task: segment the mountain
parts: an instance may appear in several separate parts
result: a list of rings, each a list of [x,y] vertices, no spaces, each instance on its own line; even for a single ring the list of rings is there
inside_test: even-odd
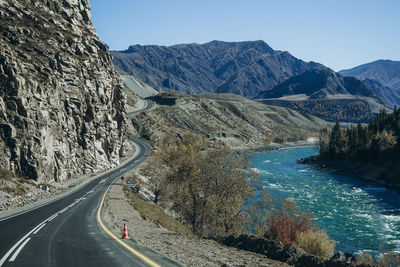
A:
[[[373,91],[357,79],[350,77],[344,77],[327,68],[323,69],[316,69],[307,71],[297,76],[290,78],[284,82],[276,86],[273,89],[260,93],[257,98],[277,98],[292,95],[304,94],[310,99],[327,99],[336,98],[343,95],[350,97],[354,95],[370,97],[376,97]]]
[[[59,181],[72,178],[81,174],[90,173],[110,168],[119,164],[119,158],[123,154],[127,119],[125,110],[123,88],[118,76],[112,66],[112,58],[107,48],[98,37],[90,19],[90,8],[88,0],[73,1],[68,0],[38,1],[0,1],[0,98],[0,168],[11,170],[22,176],[40,181]]]
[[[284,82],[267,91],[263,92],[256,97],[263,103],[277,105],[288,107],[303,113],[309,113],[329,121],[341,120],[348,121],[366,121],[373,117],[373,115],[388,104],[376,95],[371,88],[356,78],[350,77],[344,77],[328,68],[323,69],[316,69],[307,71],[297,76],[290,78]]]
[[[212,41],[204,44],[185,44],[166,47],[162,46],[148,45],[144,46],[138,45],[130,46],[128,50],[112,52],[114,66],[119,70],[133,75],[152,86],[165,91],[176,91],[194,94],[209,92],[234,93],[250,98],[254,97],[262,91],[270,89],[289,78],[302,73],[307,70],[317,68],[323,68],[323,66],[313,62],[308,63],[293,57],[289,52],[275,51],[263,41],[233,42]]]
[[[370,79],[366,79],[362,81],[367,87],[368,87],[378,96],[379,96],[389,103],[390,106],[392,107],[396,106],[400,106],[400,92],[399,92],[381,84],[381,83],[375,80]]]
[[[377,81],[383,85],[389,88],[393,89],[398,92],[400,92],[400,61],[382,60],[378,60],[373,62],[361,65],[351,69],[343,70],[339,71],[340,75],[347,76],[355,77],[361,80],[369,79]]]

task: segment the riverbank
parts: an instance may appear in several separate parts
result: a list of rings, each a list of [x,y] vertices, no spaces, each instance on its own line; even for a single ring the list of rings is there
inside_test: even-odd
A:
[[[307,164],[312,166],[318,169],[323,171],[327,171],[342,175],[350,176],[358,179],[376,184],[400,192],[400,184],[395,184],[387,182],[386,181],[394,180],[398,175],[400,170],[400,166],[387,166],[383,164],[372,162],[367,164],[363,163],[355,163],[350,160],[322,160],[317,156],[313,156],[308,158],[300,159],[296,162],[303,164]]]
[[[231,147],[232,150],[240,152],[249,154],[254,153],[258,153],[269,152],[278,150],[283,149],[295,148],[304,147],[317,146],[318,144],[318,139],[315,137],[311,137],[305,140],[299,140],[295,141],[278,143],[272,142],[268,144],[262,145],[254,145],[250,147]]]

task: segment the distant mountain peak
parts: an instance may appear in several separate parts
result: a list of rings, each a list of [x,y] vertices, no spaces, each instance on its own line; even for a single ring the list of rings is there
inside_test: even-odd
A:
[[[383,85],[394,90],[399,93],[400,91],[400,61],[396,61],[384,59],[380,59],[375,61],[368,63],[349,69],[338,71],[344,76],[350,76],[355,77],[361,80],[370,79],[377,81]]]
[[[254,41],[232,42],[214,40],[204,44],[183,44],[171,46],[158,46],[152,45],[144,46],[138,45],[130,46],[127,51],[113,52],[115,66],[119,71],[124,71],[137,77],[149,84],[164,91],[174,90],[186,93],[201,93],[210,92],[233,93],[250,98],[254,97],[262,91],[270,89],[289,78],[300,74],[307,70],[315,68],[323,68],[321,64],[305,62],[296,58],[286,51],[275,51],[265,42],[261,40]]]

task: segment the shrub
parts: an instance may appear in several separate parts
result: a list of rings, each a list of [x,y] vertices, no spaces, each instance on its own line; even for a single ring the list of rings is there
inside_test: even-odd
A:
[[[295,243],[300,247],[306,251],[306,252],[326,259],[330,258],[333,254],[335,246],[335,241],[330,239],[326,233],[326,232],[320,229],[311,229],[305,232],[297,232]]]
[[[291,244],[295,239],[298,232],[304,232],[309,230],[313,228],[312,218],[314,217],[310,213],[306,212],[299,211],[294,201],[288,199],[284,199],[280,204],[278,210],[272,213],[268,221],[268,230],[265,235],[265,237],[281,242],[285,244]]]
[[[361,254],[361,255],[357,257],[356,261],[356,265],[360,265],[364,264],[369,265],[374,265],[375,262],[373,258],[370,254],[366,253],[365,253]]]
[[[399,254],[395,254],[391,252],[387,252],[389,253],[385,253],[383,257],[380,259],[378,263],[378,267],[396,267],[400,266],[400,263]]]

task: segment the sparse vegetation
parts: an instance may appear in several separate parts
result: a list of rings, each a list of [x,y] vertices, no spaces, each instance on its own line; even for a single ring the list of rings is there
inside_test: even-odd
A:
[[[364,264],[369,265],[374,265],[375,262],[373,258],[370,254],[366,253],[364,253],[362,254],[356,258],[356,265],[360,265]]]
[[[378,267],[396,267],[400,266],[400,261],[399,254],[395,254],[392,252],[387,252],[389,253],[385,253],[383,257],[379,260],[378,265]]]
[[[307,231],[312,229],[314,225],[312,221],[313,216],[309,213],[298,210],[297,206],[293,200],[285,199],[280,203],[278,210],[277,210],[271,214],[268,220],[268,229],[265,235],[268,238],[279,241],[285,244],[290,244],[294,242],[298,233]]]
[[[360,265],[364,264],[372,266],[385,267],[396,267],[400,266],[400,258],[399,254],[396,254],[392,252],[386,252],[388,253],[384,253],[383,257],[376,261],[374,259],[370,254],[366,253],[364,253],[357,257],[356,261],[356,265]]]
[[[9,170],[4,168],[0,168],[0,179],[9,180],[11,180],[14,176],[15,178],[15,174]]]
[[[333,254],[335,246],[335,241],[330,239],[326,233],[326,232],[320,229],[310,229],[304,232],[298,232],[295,240],[295,244],[304,249],[306,252],[320,257],[326,259],[330,258]]]
[[[142,217],[150,220],[156,224],[158,224],[170,230],[183,235],[189,236],[193,236],[192,232],[185,226],[171,216],[165,213],[163,209],[158,206],[147,201],[143,200],[135,193],[131,194],[133,207],[140,213]],[[126,196],[129,196],[128,190],[125,189]]]
[[[24,187],[20,186],[6,186],[2,187],[2,190],[14,196],[19,196],[24,194],[27,193],[26,189]]]

